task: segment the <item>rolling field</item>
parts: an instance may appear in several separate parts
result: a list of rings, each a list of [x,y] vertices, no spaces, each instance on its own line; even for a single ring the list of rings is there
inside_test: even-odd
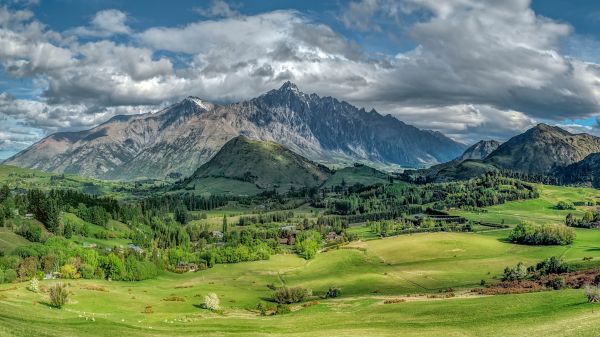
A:
[[[501,223],[503,219],[506,224],[517,224],[521,221],[525,220],[543,224],[564,223],[565,217],[568,213],[572,213],[577,217],[581,217],[585,211],[586,207],[577,207],[576,211],[562,210],[558,210],[553,207],[560,201],[569,201],[573,202],[598,200],[600,193],[597,189],[587,188],[563,187],[536,184],[541,198],[522,201],[511,202],[486,208],[487,212],[456,211],[451,213],[470,219],[484,222],[497,223]]]
[[[568,261],[576,261],[587,255],[600,260],[600,231],[578,230],[575,244],[564,247],[540,247],[520,246],[503,242],[506,230],[480,234],[444,233],[422,234],[353,243],[350,247],[319,254],[314,260],[306,261],[294,255],[277,255],[266,261],[221,265],[208,270],[180,275],[165,272],[158,279],[130,283],[93,280],[66,280],[70,285],[71,301],[62,311],[45,306],[46,296],[28,291],[25,283],[0,286],[0,333],[9,336],[42,335],[126,335],[130,336],[185,335],[193,332],[211,335],[226,335],[231,334],[258,335],[267,330],[272,335],[351,336],[374,335],[518,336],[528,334],[550,334],[560,336],[592,336],[600,329],[592,321],[600,319],[600,310],[586,301],[581,290],[565,290],[530,294],[481,297],[460,290],[477,286],[482,278],[490,281],[499,275],[504,267],[522,261],[530,264],[550,255],[562,256]],[[304,308],[299,306],[289,315],[262,317],[255,310],[256,304],[269,298],[271,293],[266,284],[308,287],[318,294],[331,286],[341,287],[343,296],[337,299],[319,300],[319,304]],[[200,308],[204,295],[213,291],[220,296],[223,314],[216,314]],[[454,288],[458,295],[450,299],[429,299],[425,294],[435,294],[448,288]],[[405,298],[405,303],[383,304],[384,299]],[[147,305],[152,307],[153,314],[143,313]],[[179,297],[181,301],[165,301],[172,296]],[[42,287],[57,281],[41,281]]]

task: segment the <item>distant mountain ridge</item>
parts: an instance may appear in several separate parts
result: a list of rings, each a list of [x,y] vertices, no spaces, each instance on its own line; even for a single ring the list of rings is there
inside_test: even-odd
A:
[[[541,123],[501,144],[495,141],[488,143],[481,141],[466,150],[464,154],[452,161],[434,166],[427,169],[406,172],[405,176],[410,180],[442,182],[440,181],[464,180],[490,172],[502,170],[555,178],[566,183],[589,183],[597,180],[600,186],[600,179],[593,178],[600,172],[600,138],[587,134],[574,134],[555,126],[551,126]]]
[[[592,153],[600,152],[600,138],[587,134],[574,134],[558,127],[541,123],[523,133],[512,138],[501,145],[484,159],[484,163],[491,164],[502,169],[506,169],[524,173],[537,174],[549,174],[554,170],[580,161]]]
[[[292,82],[286,82],[282,87],[250,100],[226,105],[213,104],[192,96],[157,113],[123,116],[116,116],[101,125],[86,131],[57,133],[47,137],[5,161],[6,164],[59,173],[70,173],[102,179],[120,179],[180,177],[188,176],[217,153],[226,142],[240,135],[259,140],[274,141],[311,160],[326,164],[350,164],[354,162],[365,162],[369,164],[392,164],[408,167],[416,167],[448,161],[463,152],[465,146],[450,139],[438,132],[424,130],[408,125],[389,115],[383,116],[373,110],[368,112],[330,97],[321,97],[315,94],[305,95]]]

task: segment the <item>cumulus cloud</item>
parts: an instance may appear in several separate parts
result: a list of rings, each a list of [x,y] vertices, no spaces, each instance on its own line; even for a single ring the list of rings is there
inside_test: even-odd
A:
[[[127,14],[121,11],[114,9],[110,9],[106,10],[103,10],[96,13],[89,26],[80,26],[68,31],[68,33],[82,36],[99,37],[109,37],[113,35],[125,34],[129,34],[132,32],[130,27],[126,24],[127,18]]]
[[[194,11],[201,15],[205,17],[233,17],[241,15],[233,6],[222,0],[213,0],[209,7],[198,7],[194,8]]]
[[[333,96],[385,114],[390,113],[407,122],[423,128],[439,130],[459,140],[470,142],[489,137],[504,139],[535,124],[537,120],[556,121],[596,116],[600,106],[600,67],[588,59],[582,60],[561,50],[561,41],[573,34],[571,26],[536,15],[526,0],[495,1],[455,0],[444,1],[422,0],[361,0],[347,4],[340,18],[348,29],[385,33],[392,26],[413,43],[416,48],[394,55],[371,54],[355,42],[326,25],[298,11],[282,10],[247,16],[223,1],[213,1],[209,7],[196,10],[206,19],[178,26],[153,27],[134,32],[127,24],[128,15],[115,9],[98,12],[88,26],[75,28],[63,33],[54,32],[35,19],[30,11],[11,11],[0,7],[0,62],[10,76],[35,78],[41,96],[28,99],[0,96],[0,113],[44,132],[90,127],[116,114],[149,111],[187,95],[194,95],[220,102],[247,99],[279,86],[286,80],[293,80],[303,91]],[[415,24],[403,19],[410,16],[421,18]],[[385,18],[394,25],[382,23]]]

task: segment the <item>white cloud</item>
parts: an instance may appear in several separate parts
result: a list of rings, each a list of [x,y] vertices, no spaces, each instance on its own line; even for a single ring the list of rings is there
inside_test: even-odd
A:
[[[7,73],[13,76],[35,78],[43,94],[38,98],[27,100],[0,100],[0,113],[21,118],[26,124],[50,131],[91,126],[117,113],[135,113],[191,94],[215,101],[232,101],[250,98],[277,87],[285,80],[293,80],[303,91],[333,96],[367,108],[373,107],[383,114],[389,113],[420,127],[439,130],[463,141],[474,141],[478,138],[505,138],[532,125],[539,119],[559,121],[566,118],[585,118],[596,114],[600,106],[600,66],[561,54],[561,40],[572,36],[572,27],[536,15],[525,0],[496,1],[452,0],[448,1],[408,0],[401,2],[386,0],[366,0],[350,3],[341,18],[349,28],[365,31],[375,31],[390,28],[378,22],[381,17],[399,24],[404,14],[427,13],[420,22],[401,28],[417,47],[401,54],[370,56],[355,43],[323,24],[297,11],[277,11],[248,16],[239,13],[225,2],[215,0],[203,15],[212,18],[174,27],[152,27],[135,33],[127,26],[128,15],[115,9],[98,12],[88,27],[78,27],[63,34],[52,31],[34,19],[29,11],[12,12],[0,7],[0,59]],[[97,37],[91,41],[79,37]]]
[[[231,5],[226,2],[222,0],[213,0],[209,7],[198,7],[194,8],[194,11],[201,15],[205,17],[233,17],[241,15],[237,10],[233,9]]]
[[[132,33],[131,28],[126,23],[128,18],[126,13],[115,9],[109,9],[97,12],[93,19],[91,21],[90,26],[86,27],[83,26],[77,27],[67,32],[68,33],[82,36],[99,37],[109,37],[115,35],[123,34],[127,35]]]

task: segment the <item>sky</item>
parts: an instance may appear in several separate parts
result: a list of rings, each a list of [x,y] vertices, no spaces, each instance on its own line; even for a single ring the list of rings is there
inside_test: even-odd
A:
[[[372,108],[418,127],[440,131],[458,141],[468,144],[484,139],[505,140],[540,122],[559,125],[573,132],[600,133],[600,4],[591,0],[427,0],[239,1],[209,0],[205,1],[25,0],[0,0],[0,159],[9,157],[51,133],[91,128],[115,115],[152,112],[191,95],[218,103],[234,102],[255,97],[290,80],[304,92],[336,97],[368,110]]]

